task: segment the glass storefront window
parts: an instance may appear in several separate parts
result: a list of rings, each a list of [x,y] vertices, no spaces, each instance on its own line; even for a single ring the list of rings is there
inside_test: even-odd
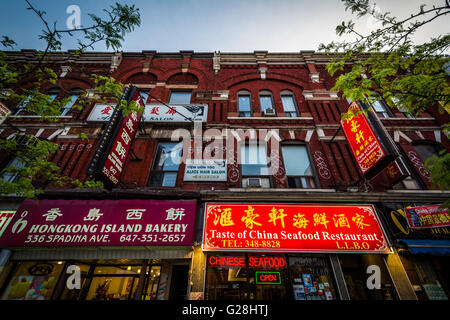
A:
[[[244,253],[235,254],[227,253],[209,253],[207,257],[207,275],[205,300],[212,300],[305,300],[333,300],[338,299],[335,289],[334,280],[327,255],[262,254]]]
[[[88,293],[85,300],[129,300],[133,298],[135,290],[137,286],[138,280],[136,277],[93,277]]]
[[[412,256],[400,255],[401,260],[416,295],[419,300],[448,300],[449,295],[449,289],[446,285],[446,276],[448,279],[449,262],[449,258],[443,257],[435,258],[437,257]]]
[[[304,256],[300,257],[289,257],[289,263],[292,282],[292,286],[295,300],[334,300],[338,299],[334,288],[333,279],[327,257],[325,256]]]
[[[247,298],[247,280],[246,259],[244,254],[225,254],[212,254],[208,255],[207,260],[208,271],[207,272],[206,300],[241,300]]]
[[[287,269],[287,263],[285,255],[255,254],[249,254],[248,258],[249,272],[249,291],[250,293],[249,298],[259,300],[284,300],[287,298],[286,285],[289,281]]]
[[[160,278],[161,271],[161,267],[159,266],[152,266],[148,268],[150,270],[147,274],[148,276],[146,286],[146,288],[144,292],[143,300],[156,300],[157,298],[158,287]]]
[[[22,261],[18,262],[11,279],[2,296],[1,300],[50,300],[62,271],[64,264],[61,262],[51,261],[53,262],[35,262],[37,261],[29,262]]]
[[[352,300],[392,300],[397,299],[393,285],[383,257],[382,255],[340,255],[339,258],[349,294]],[[369,276],[366,272],[367,268],[374,265],[380,267],[380,289],[369,289],[367,286],[367,280]]]

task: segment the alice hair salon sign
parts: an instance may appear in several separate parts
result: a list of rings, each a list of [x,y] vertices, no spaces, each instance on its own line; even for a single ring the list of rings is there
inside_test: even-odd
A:
[[[61,246],[192,246],[196,211],[196,200],[169,201],[157,200],[52,200],[25,200],[14,215],[9,214],[0,231],[0,247],[28,246],[42,247]]]
[[[143,120],[145,122],[189,122],[196,121],[207,122],[208,105],[204,104],[176,105],[168,105],[170,108],[162,104],[146,104],[144,109]],[[108,122],[114,110],[114,105],[100,104],[96,104],[93,108],[87,120],[89,122]]]
[[[212,181],[227,182],[227,169],[226,160],[221,160],[187,159],[186,161],[184,177],[184,181],[195,181],[202,182]]]

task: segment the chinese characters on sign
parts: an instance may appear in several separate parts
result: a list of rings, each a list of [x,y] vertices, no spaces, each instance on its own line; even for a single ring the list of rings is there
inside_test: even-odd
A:
[[[347,113],[351,116],[344,120],[341,120],[341,125],[350,147],[361,171],[364,174],[377,164],[382,159],[386,156],[386,154],[381,144],[377,138],[365,116],[362,112],[357,102],[353,102],[348,109]]]
[[[147,104],[144,109],[143,120],[145,122],[186,122],[197,121],[206,122],[208,111],[208,104],[170,105],[170,108],[162,104]],[[113,113],[113,109],[111,106],[103,104],[96,104],[86,120],[89,122],[108,122]]]
[[[109,182],[115,186],[118,184],[121,173],[122,172],[130,149],[137,131],[141,117],[141,115],[135,112],[131,112],[128,116],[124,118],[109,154],[101,171],[102,175],[107,178]],[[143,105],[142,100],[137,90],[136,90],[133,97],[133,100],[138,102],[142,107]]]
[[[430,206],[424,206],[408,208],[405,209],[407,221],[410,228],[417,229],[426,228],[443,227],[450,226],[450,215],[447,208],[443,209],[440,208],[440,205],[432,205]]]
[[[143,245],[147,246],[192,245],[196,210],[196,201],[121,200],[117,201],[107,200],[103,201],[91,200],[84,201],[78,200],[42,200],[38,203],[32,200],[26,200],[15,213],[9,211],[7,215],[0,214],[0,231],[4,231],[0,236],[0,246],[94,246]],[[7,224],[2,223],[4,217]]]
[[[388,253],[390,249],[374,209],[372,205],[317,205],[267,204],[207,204],[205,216],[203,249],[209,251],[268,251],[277,251],[338,252],[359,252]]]

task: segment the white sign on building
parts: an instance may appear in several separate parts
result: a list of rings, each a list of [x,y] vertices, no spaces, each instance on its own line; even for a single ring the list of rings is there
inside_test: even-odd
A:
[[[208,108],[207,104],[174,105],[168,105],[168,106],[161,104],[146,104],[144,109],[143,120],[145,122],[186,122],[197,121],[206,122],[207,118]],[[87,119],[88,122],[108,122],[114,110],[115,105],[100,104],[96,104]]]
[[[187,158],[185,168],[184,181],[194,181],[203,182],[212,181],[227,182],[227,169],[226,160],[203,160],[197,159],[193,160]]]

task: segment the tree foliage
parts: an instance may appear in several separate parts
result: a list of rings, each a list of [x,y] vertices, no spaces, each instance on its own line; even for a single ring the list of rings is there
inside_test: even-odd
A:
[[[449,111],[449,100],[450,94],[448,69],[450,65],[450,58],[447,53],[450,45],[450,34],[446,33],[431,38],[424,43],[415,43],[412,38],[426,25],[439,20],[447,19],[450,12],[450,1],[446,1],[432,6],[423,4],[415,12],[404,18],[395,17],[389,12],[382,12],[367,0],[342,0],[345,6],[345,10],[349,10],[358,19],[370,17],[379,23],[379,28],[366,34],[359,32],[354,21],[343,22],[335,28],[338,36],[344,36],[354,39],[320,45],[319,50],[328,53],[333,56],[327,67],[329,73],[338,77],[332,90],[342,92],[343,96],[354,101],[358,100],[367,101],[371,104],[381,98],[391,107],[396,107],[407,114],[414,116],[431,108],[437,108],[441,114]],[[442,153],[439,159],[435,158],[427,162],[433,184],[444,190],[449,189],[450,171],[450,158],[447,153]]]
[[[30,1],[25,0],[28,5],[27,9],[36,14],[42,21],[44,28],[38,38],[45,42],[45,50],[38,52],[38,59],[33,63],[10,63],[6,52],[0,51],[0,89],[2,93],[1,100],[7,105],[23,107],[23,112],[40,116],[39,120],[43,122],[58,122],[62,108],[70,102],[70,98],[56,99],[49,94],[44,92],[43,88],[50,85],[62,89],[58,82],[58,76],[50,66],[53,57],[61,49],[65,38],[75,38],[78,44],[76,55],[82,55],[85,50],[92,49],[94,44],[104,42],[108,48],[116,49],[120,48],[126,34],[133,31],[135,27],[140,26],[140,10],[133,5],[124,5],[116,3],[104,11],[105,18],[89,13],[92,25],[75,29],[58,29],[56,23],[50,24],[46,19],[46,12],[38,9],[32,5]],[[48,160],[50,155],[58,152],[59,148],[58,144],[23,134],[12,122],[7,120],[4,124],[18,136],[22,136],[21,143],[16,139],[9,139],[0,136],[0,148],[21,165],[11,166],[3,169],[0,173],[0,197],[12,195],[29,198],[35,198],[43,192],[43,188],[50,183],[59,186],[68,186],[80,188],[103,188],[103,183],[96,181],[87,181],[83,182],[63,175],[56,164]],[[114,103],[120,100],[123,93],[124,85],[111,77],[102,75],[86,74],[82,67],[73,64],[72,68],[81,68],[77,71],[92,79],[95,84],[95,89],[81,92],[76,104],[71,108],[81,110],[88,104],[96,102],[103,102]],[[0,38],[0,44],[7,49],[13,49],[17,45],[14,40],[5,35]],[[129,106],[121,102],[124,114],[138,110],[138,106],[135,102]],[[86,140],[87,136],[83,133],[79,139]],[[24,89],[22,85],[25,81],[28,89]]]

